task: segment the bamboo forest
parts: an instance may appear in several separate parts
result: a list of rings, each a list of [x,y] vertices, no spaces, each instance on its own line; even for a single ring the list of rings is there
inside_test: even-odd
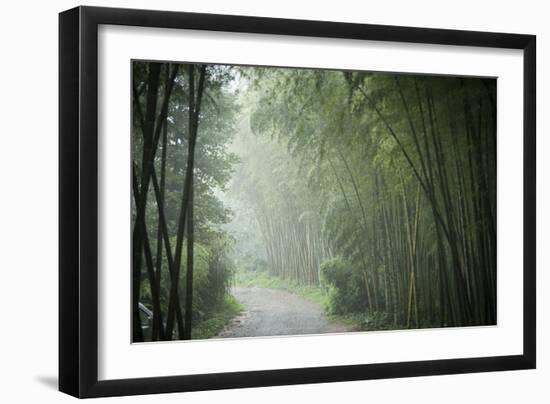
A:
[[[331,333],[495,325],[497,312],[496,221],[496,79],[378,72],[132,61],[132,342]]]

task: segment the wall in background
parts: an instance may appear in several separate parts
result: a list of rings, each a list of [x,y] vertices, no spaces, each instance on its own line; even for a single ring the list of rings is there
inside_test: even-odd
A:
[[[2,7],[0,80],[1,128],[0,166],[2,191],[0,214],[1,241],[0,266],[2,273],[0,287],[0,375],[2,382],[0,397],[4,403],[28,402],[57,403],[69,402],[70,398],[56,391],[57,371],[57,13],[79,3],[63,0],[52,3],[34,1],[5,3]],[[269,2],[249,0],[203,0],[196,2],[158,0],[154,2],[109,0],[91,1],[87,5],[142,8],[327,20],[367,23],[506,32],[530,33],[538,35],[538,172],[538,242],[539,368],[534,371],[492,373],[255,389],[150,396],[111,399],[110,402],[152,403],[161,402],[213,403],[298,402],[332,403],[337,402],[405,402],[411,403],[520,402],[539,403],[548,402],[550,373],[550,322],[547,317],[550,304],[550,274],[544,270],[550,263],[550,213],[543,208],[550,205],[550,159],[545,158],[545,151],[550,150],[550,141],[543,135],[550,132],[550,118],[544,112],[550,109],[550,79],[543,72],[550,72],[550,29],[544,2],[527,0],[521,2],[475,1],[447,2],[422,0],[410,1],[361,2],[345,0],[323,4],[318,1],[281,0]]]

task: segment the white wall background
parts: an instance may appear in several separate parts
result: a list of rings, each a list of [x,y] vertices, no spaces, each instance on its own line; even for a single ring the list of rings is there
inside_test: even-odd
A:
[[[54,3],[32,1],[6,2],[2,5],[0,83],[0,166],[2,195],[0,202],[0,401],[7,403],[68,403],[71,398],[56,391],[57,379],[57,98],[57,13],[80,4],[74,1],[61,0]],[[311,19],[412,26],[526,33],[536,34],[538,42],[538,227],[538,370],[524,371],[281,387],[119,398],[107,399],[111,402],[143,403],[170,402],[204,403],[303,402],[329,403],[338,402],[365,402],[452,403],[479,402],[508,403],[547,403],[550,399],[550,322],[548,314],[550,306],[550,274],[543,269],[550,264],[550,213],[543,208],[550,205],[550,159],[545,158],[545,151],[550,149],[550,142],[544,134],[550,131],[550,119],[546,112],[550,107],[550,80],[545,72],[550,72],[550,27],[545,2],[532,0],[518,2],[466,0],[450,2],[424,0],[364,1],[341,0],[324,4],[319,1],[285,0],[266,2],[255,0],[204,0],[193,2],[158,0],[154,2],[109,0],[91,1],[87,5],[142,8]]]

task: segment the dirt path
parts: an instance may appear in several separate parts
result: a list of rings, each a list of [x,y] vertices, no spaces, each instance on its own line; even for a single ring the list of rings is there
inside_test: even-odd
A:
[[[326,318],[321,307],[304,299],[297,295],[282,290],[252,287],[235,287],[230,291],[245,308],[244,312],[227,325],[218,338],[245,337],[331,333],[352,331],[351,327],[338,323]]]

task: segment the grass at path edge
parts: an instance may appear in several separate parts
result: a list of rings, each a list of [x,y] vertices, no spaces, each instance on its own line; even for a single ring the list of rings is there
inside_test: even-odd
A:
[[[273,276],[264,271],[238,271],[235,276],[234,281],[235,286],[242,286],[249,287],[254,286],[263,288],[278,289],[287,291],[298,295],[311,302],[320,305],[326,312],[329,302],[329,297],[327,292],[320,287],[316,286],[300,285],[292,281]]]
[[[202,320],[197,322],[192,330],[192,339],[206,339],[214,337],[221,333],[227,323],[240,314],[245,308],[238,302],[236,298],[229,294],[227,294],[220,308]]]

